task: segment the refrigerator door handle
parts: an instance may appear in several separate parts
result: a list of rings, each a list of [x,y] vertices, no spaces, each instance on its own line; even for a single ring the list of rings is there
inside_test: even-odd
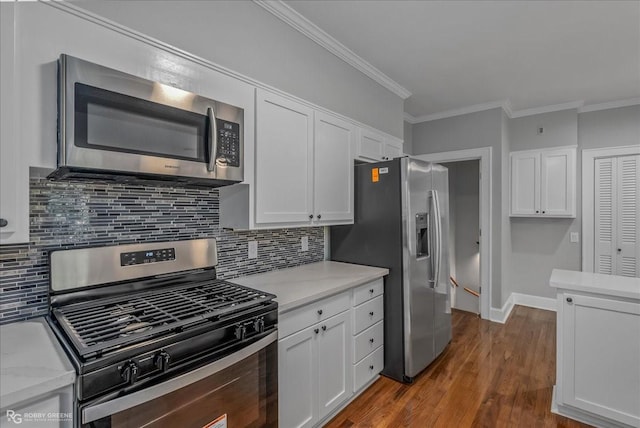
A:
[[[433,211],[431,216],[434,220],[435,238],[435,251],[430,252],[432,256],[433,278],[429,281],[432,285],[432,288],[437,288],[441,268],[442,258],[442,221],[440,209],[440,203],[437,190],[431,190],[431,199],[433,202]]]

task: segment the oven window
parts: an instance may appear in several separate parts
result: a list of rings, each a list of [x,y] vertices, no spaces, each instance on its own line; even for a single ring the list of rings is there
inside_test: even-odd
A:
[[[206,135],[207,117],[196,113],[101,89],[82,84],[75,83],[75,142],[77,146],[95,148],[106,150],[206,162]]]
[[[197,428],[207,427],[210,423],[226,415],[227,427],[277,427],[277,341],[256,353],[213,375],[155,399],[102,419],[83,425],[83,428],[95,427],[130,428],[164,428],[168,427]],[[143,389],[136,393],[144,393]]]

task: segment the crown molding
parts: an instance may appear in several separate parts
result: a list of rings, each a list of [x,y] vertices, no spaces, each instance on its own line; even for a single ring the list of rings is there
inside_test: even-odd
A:
[[[497,101],[495,102],[483,103],[456,109],[449,110],[438,113],[430,114],[416,117],[412,116],[411,117],[414,122],[407,121],[411,123],[418,123],[432,121],[452,117],[473,113],[498,108],[502,108],[508,115],[510,111],[510,104],[506,101]],[[407,119],[406,115],[404,119]]]
[[[412,124],[414,124],[419,123],[418,118],[410,114],[410,113],[405,112],[403,113],[404,121]]]
[[[635,97],[637,98],[633,98],[602,103],[583,106],[578,109],[578,113],[584,113],[616,108],[632,106],[636,105],[640,105],[640,97]]]
[[[576,109],[576,110],[580,108],[584,105],[584,101],[576,101],[572,102],[545,106],[533,108],[514,111],[511,114],[510,118],[517,118],[534,115],[553,112],[565,110]]]
[[[375,67],[352,51],[302,15],[280,0],[254,0],[254,3],[260,6],[287,24],[350,65],[403,99],[406,99],[412,95],[411,92],[406,89]]]

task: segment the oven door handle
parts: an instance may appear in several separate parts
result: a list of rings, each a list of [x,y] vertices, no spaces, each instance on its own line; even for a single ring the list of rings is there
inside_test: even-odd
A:
[[[225,369],[259,351],[276,341],[278,336],[276,330],[265,337],[250,345],[212,363],[176,377],[165,382],[106,402],[87,407],[82,410],[82,424],[86,424],[120,412],[150,401],[199,381]]]

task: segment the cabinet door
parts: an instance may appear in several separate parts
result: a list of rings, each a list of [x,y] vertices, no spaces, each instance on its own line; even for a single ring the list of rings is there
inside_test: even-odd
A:
[[[309,223],[312,214],[313,168],[312,140],[313,136],[313,110],[303,105],[263,90],[257,90],[256,121],[256,223]]]
[[[398,157],[402,157],[404,155],[402,150],[402,146],[400,145],[396,145],[392,143],[387,141],[384,146],[384,150],[383,157],[390,160]]]
[[[540,196],[539,182],[540,170],[540,152],[517,152],[511,154],[511,215],[534,215],[539,214]]]
[[[353,209],[353,177],[354,169],[352,148],[355,143],[355,127],[347,122],[316,111],[315,116],[314,162],[314,206],[315,222],[319,224],[326,223],[343,222],[352,223],[354,218]]]
[[[315,327],[311,327],[280,340],[278,346],[278,374],[279,384],[278,388],[279,424],[283,427],[311,427],[317,420],[317,373],[318,365]]]
[[[381,161],[384,155],[384,136],[366,129],[361,129],[359,134],[357,156],[364,159],[374,161]]]
[[[640,426],[640,345],[640,304],[586,296],[564,294],[560,309],[561,327],[559,347],[563,354],[558,364],[562,364],[561,375],[561,402],[632,426]]]
[[[638,201],[640,197],[640,155],[619,157],[617,159],[617,201],[615,210],[617,215],[616,223],[616,239],[617,243],[616,250],[617,254],[615,275],[640,277],[640,205]]]
[[[575,216],[575,149],[560,149],[558,150],[544,150],[541,154],[541,177],[540,206],[541,214],[548,216]]]
[[[0,108],[1,113],[0,119],[0,244],[8,244],[28,241],[29,195],[29,185],[28,168],[22,164],[18,151],[21,147],[18,130],[16,123],[18,119],[17,113],[19,100],[16,93],[15,64],[15,55],[14,18],[16,3],[3,1],[0,5],[1,10],[0,39],[1,46],[0,55]]]
[[[335,409],[343,402],[351,396],[353,392],[351,383],[352,375],[352,368],[350,312],[346,311],[327,320],[320,324],[320,333],[318,339],[318,372],[319,418],[321,419]]]

